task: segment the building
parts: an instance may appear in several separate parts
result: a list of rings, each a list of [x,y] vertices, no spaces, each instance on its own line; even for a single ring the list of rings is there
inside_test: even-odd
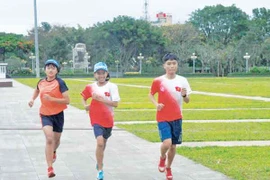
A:
[[[162,12],[158,12],[160,13],[156,14],[157,21],[155,21],[151,22],[152,25],[157,26],[167,26],[172,25],[172,16],[171,14],[167,14]]]

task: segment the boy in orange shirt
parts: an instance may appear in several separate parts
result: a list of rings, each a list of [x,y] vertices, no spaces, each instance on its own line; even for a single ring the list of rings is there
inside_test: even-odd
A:
[[[182,144],[182,102],[188,103],[191,90],[190,86],[186,78],[183,77],[176,74],[178,67],[178,60],[177,56],[171,53],[167,53],[163,58],[163,67],[166,71],[165,75],[155,78],[152,84],[151,89],[149,95],[151,102],[155,105],[157,110],[156,119],[157,119],[160,138],[162,142],[160,150],[161,154],[159,163],[158,168],[160,172],[166,172],[166,180],[172,180],[173,178],[171,170],[171,165],[173,161],[176,151],[176,144]],[[158,92],[158,101],[156,101],[154,95]]]
[[[61,134],[63,130],[64,120],[64,108],[65,110],[70,101],[68,93],[68,88],[63,80],[56,75],[60,72],[60,67],[57,61],[53,59],[50,59],[45,62],[44,70],[46,74],[46,78],[40,79],[35,90],[31,99],[28,104],[32,107],[35,99],[39,96],[41,101],[40,114],[42,124],[42,128],[46,138],[46,145],[45,149],[46,159],[48,167],[48,177],[50,178],[55,176],[54,170],[52,164],[56,159],[56,150],[60,144]]]

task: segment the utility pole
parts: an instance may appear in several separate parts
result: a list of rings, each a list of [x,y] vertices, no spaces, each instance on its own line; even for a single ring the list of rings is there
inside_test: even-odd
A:
[[[34,27],[35,31],[35,48],[36,64],[36,77],[39,78],[40,78],[40,74],[39,61],[39,50],[38,39],[38,35],[37,20],[37,9],[36,0],[34,0],[34,15],[35,29]]]
[[[148,0],[145,0],[144,5],[144,19],[145,21],[149,21],[148,8],[149,4]]]

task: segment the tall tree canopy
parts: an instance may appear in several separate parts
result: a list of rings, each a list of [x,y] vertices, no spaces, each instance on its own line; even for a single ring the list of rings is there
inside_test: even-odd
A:
[[[201,11],[200,9],[193,12],[188,22],[190,22],[202,32],[211,43],[220,43],[225,46],[229,44],[233,40],[239,40],[243,36],[244,36],[246,31],[248,31],[248,22],[249,18],[247,14],[238,8],[234,5],[227,7],[220,5],[214,6],[205,6]]]
[[[92,50],[91,54],[95,54],[97,60],[105,60],[109,64],[114,64],[117,59],[121,65],[123,72],[127,70],[132,65],[133,61],[132,59],[136,58],[139,53],[142,53],[146,56],[155,56],[159,57],[162,53],[163,48],[165,44],[165,40],[162,35],[160,28],[152,26],[148,22],[141,20],[136,20],[133,18],[125,16],[120,16],[111,21],[107,21],[103,23],[99,23],[92,28],[88,30],[91,37],[89,42],[86,44],[90,44]]]
[[[0,33],[0,47],[4,48],[6,53],[10,56],[14,55],[20,57],[21,59],[25,59],[29,52],[31,52],[34,47],[33,43],[34,42],[30,40],[22,35],[20,35],[9,33]]]

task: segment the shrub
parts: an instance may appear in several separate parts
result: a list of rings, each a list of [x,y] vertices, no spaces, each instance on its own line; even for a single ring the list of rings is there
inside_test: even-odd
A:
[[[255,66],[250,69],[250,73],[265,73],[270,72],[269,68],[264,66],[260,67]]]

